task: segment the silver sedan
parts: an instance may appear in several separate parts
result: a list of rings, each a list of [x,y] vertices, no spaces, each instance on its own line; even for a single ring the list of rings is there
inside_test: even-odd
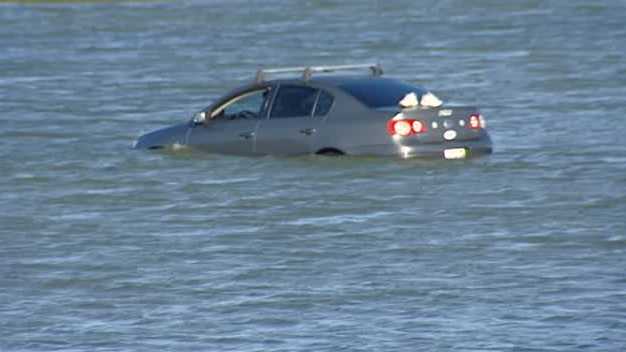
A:
[[[399,80],[382,77],[382,70],[378,64],[334,67],[312,67],[289,69],[261,70],[253,83],[239,88],[219,99],[213,104],[197,113],[189,121],[142,135],[135,143],[135,149],[157,149],[181,145],[216,153],[243,155],[300,155],[305,154],[344,155],[366,155],[458,159],[492,153],[492,144],[485,126],[485,120],[477,108],[445,105],[424,88]],[[372,75],[318,76],[312,73],[368,67]],[[302,70],[302,77],[287,79],[265,80],[267,73],[284,73]]]

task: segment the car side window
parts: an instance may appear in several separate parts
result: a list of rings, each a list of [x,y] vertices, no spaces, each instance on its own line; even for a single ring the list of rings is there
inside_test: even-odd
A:
[[[324,91],[320,91],[320,94],[317,103],[315,111],[314,116],[325,116],[329,111],[332,105],[334,100],[333,96],[328,93]]]
[[[265,117],[266,107],[270,97],[270,88],[264,88],[266,89],[257,90],[245,93],[232,99],[221,106],[212,113],[212,118],[235,120],[236,119],[256,119]]]
[[[281,118],[296,117],[311,116],[317,95],[318,90],[310,87],[294,86],[281,86],[279,89],[272,108],[270,118]]]

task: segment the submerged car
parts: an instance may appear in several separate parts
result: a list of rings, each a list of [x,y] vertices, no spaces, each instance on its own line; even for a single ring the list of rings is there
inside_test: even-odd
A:
[[[415,157],[427,157],[458,159],[491,153],[492,145],[483,117],[476,107],[443,106],[439,99],[422,87],[399,80],[382,77],[381,65],[352,65],[348,66],[327,66],[264,70],[259,70],[254,82],[234,90],[199,112],[189,121],[142,135],[135,143],[135,149],[158,149],[176,145],[183,145],[215,153],[243,155],[299,155],[303,154],[397,156],[404,158]],[[312,75],[315,73],[357,69],[368,68],[370,75]],[[266,74],[281,74],[300,71],[303,76],[290,79],[265,80]]]

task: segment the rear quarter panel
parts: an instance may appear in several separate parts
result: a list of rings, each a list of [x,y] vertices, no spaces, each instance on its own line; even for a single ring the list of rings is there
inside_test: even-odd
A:
[[[397,149],[386,130],[386,122],[394,116],[396,112],[390,111],[378,111],[369,109],[351,96],[338,89],[329,90],[336,97],[333,107],[320,126],[315,143],[315,150],[320,150],[326,148],[334,148],[351,155],[388,155],[397,153]]]

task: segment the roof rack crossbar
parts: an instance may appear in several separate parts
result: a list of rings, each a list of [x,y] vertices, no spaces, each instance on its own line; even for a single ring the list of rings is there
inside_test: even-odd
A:
[[[264,69],[259,69],[256,74],[255,82],[259,83],[264,81],[267,74],[276,74],[296,72],[302,72],[302,79],[306,81],[310,80],[313,73],[320,72],[327,73],[342,70],[350,70],[364,68],[368,68],[373,76],[381,76],[383,72],[382,66],[378,63],[374,64],[366,64],[346,65],[324,66],[293,67],[286,68]]]

